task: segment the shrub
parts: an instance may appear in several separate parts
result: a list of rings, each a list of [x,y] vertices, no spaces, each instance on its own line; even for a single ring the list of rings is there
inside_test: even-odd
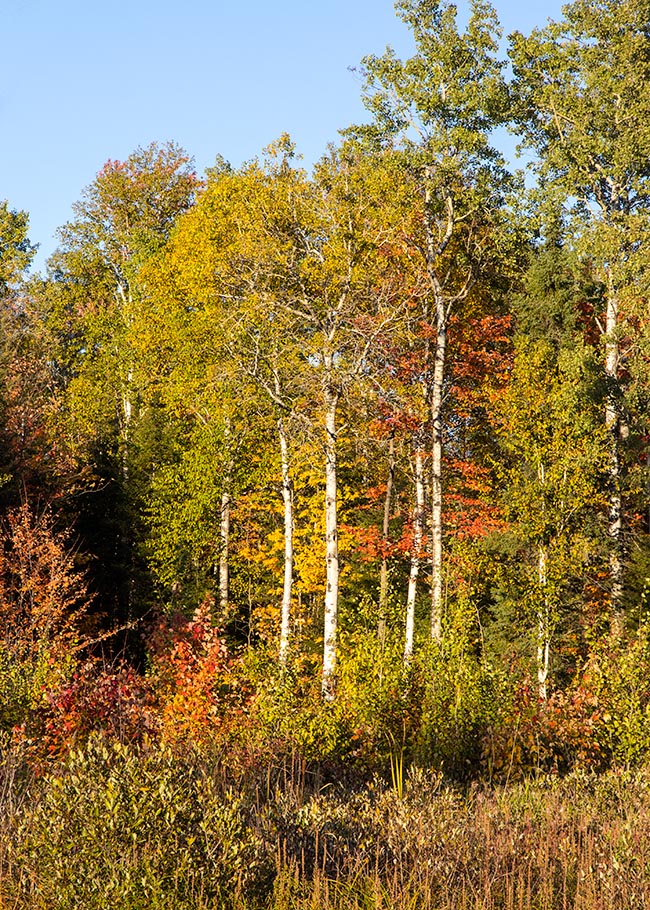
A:
[[[13,835],[13,859],[14,899],[31,908],[103,910],[206,906],[213,901],[226,908],[238,897],[253,896],[270,887],[272,867],[265,844],[252,826],[250,806],[232,791],[223,788],[209,767],[190,755],[182,759],[167,748],[142,749],[92,736],[84,748],[72,752],[60,770],[34,782],[28,810],[20,817]]]
[[[46,703],[46,693],[68,680],[73,672],[81,645],[80,622],[91,601],[82,573],[77,570],[65,536],[54,531],[50,514],[46,512],[37,518],[26,504],[9,514],[0,534],[0,685],[0,728],[8,729],[17,725],[30,726]]]

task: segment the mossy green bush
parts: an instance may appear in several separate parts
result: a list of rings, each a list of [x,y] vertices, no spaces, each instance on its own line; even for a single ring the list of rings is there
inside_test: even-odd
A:
[[[251,807],[244,798],[224,786],[207,761],[200,762],[193,756],[181,757],[164,748],[136,748],[92,737],[84,748],[71,753],[63,767],[32,781],[24,810],[17,818],[11,833],[12,849],[6,857],[16,905],[53,910],[101,910],[137,910],[208,905],[210,901],[227,908],[234,901],[268,889],[273,866],[265,843],[251,823]]]

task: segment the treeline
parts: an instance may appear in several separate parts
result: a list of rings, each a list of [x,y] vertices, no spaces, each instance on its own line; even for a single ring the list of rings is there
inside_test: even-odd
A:
[[[97,727],[129,738],[243,736],[265,755],[289,745],[307,758],[338,758],[366,768],[417,759],[459,775],[643,761],[650,745],[648,591],[650,587],[650,332],[646,241],[650,234],[650,1],[577,0],[565,8],[563,21],[509,40],[510,76],[499,54],[499,23],[489,3],[475,0],[463,29],[452,3],[400,0],[397,12],[412,32],[416,52],[403,62],[390,50],[362,61],[368,124],[350,127],[308,175],[286,134],[238,169],[219,158],[201,179],[187,154],[173,143],[138,149],[124,162],[109,160],[76,204],[44,277],[26,275],[33,255],[26,214],[0,207],[0,297],[2,309],[2,506],[5,516],[0,613],[0,723],[55,752]],[[510,170],[493,144],[496,129],[513,130],[531,162],[528,180]]]

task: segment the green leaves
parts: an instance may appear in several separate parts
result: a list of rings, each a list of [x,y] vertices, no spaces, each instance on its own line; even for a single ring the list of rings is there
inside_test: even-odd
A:
[[[511,38],[510,54],[515,75],[514,96],[518,109],[518,125],[525,142],[536,150],[541,159],[541,170],[561,182],[566,193],[596,204],[607,219],[630,214],[639,207],[647,205],[650,171],[650,102],[646,88],[650,73],[650,36],[647,32],[650,4],[645,0],[627,0],[595,3],[579,0],[565,8],[565,21],[534,32],[527,39],[517,32]]]
[[[192,206],[199,183],[190,158],[174,142],[160,146],[154,143],[145,149],[139,148],[123,162],[109,160],[83,194],[82,199],[73,206],[76,218],[61,229],[62,249],[54,259],[55,264],[74,275],[84,261],[89,265],[94,260],[109,272],[115,282],[124,286],[124,294],[133,281],[140,266],[164,245],[178,215]]]
[[[454,161],[463,168],[477,168],[481,162],[498,162],[498,154],[489,146],[489,133],[505,116],[506,87],[502,75],[503,65],[496,57],[499,28],[496,15],[489,3],[478,1],[472,3],[469,23],[465,32],[458,31],[455,5],[429,0],[402,0],[397,6],[398,13],[412,30],[416,46],[416,54],[404,62],[398,59],[390,48],[380,57],[370,55],[363,60],[365,76],[364,103],[375,119],[373,129],[353,127],[350,133],[375,137],[385,144],[399,143],[411,153],[415,164],[436,164],[438,168],[448,169]]]
[[[9,209],[7,200],[0,202],[0,297],[6,295],[9,290],[14,287],[31,262],[36,251],[36,247],[31,244],[27,236],[28,224],[28,218],[27,213]]]

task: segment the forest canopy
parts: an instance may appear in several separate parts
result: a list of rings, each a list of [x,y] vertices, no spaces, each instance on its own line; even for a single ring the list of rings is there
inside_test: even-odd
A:
[[[650,624],[650,319],[647,258],[650,235],[650,3],[645,0],[573,0],[558,23],[510,37],[502,58],[498,17],[487,1],[472,0],[466,21],[447,0],[398,0],[397,13],[413,34],[414,55],[402,61],[390,48],[361,62],[366,122],[348,126],[309,173],[286,133],[239,168],[220,158],[200,177],[189,154],[171,141],[136,149],[124,162],[109,159],[75,204],[44,275],[30,276],[28,214],[0,204],[0,510],[0,727],[44,756],[59,755],[95,732],[174,744],[225,741],[236,755],[254,747],[374,772],[396,758],[462,778],[645,762],[650,744]],[[494,138],[506,126],[532,162],[525,177],[503,159]]]

